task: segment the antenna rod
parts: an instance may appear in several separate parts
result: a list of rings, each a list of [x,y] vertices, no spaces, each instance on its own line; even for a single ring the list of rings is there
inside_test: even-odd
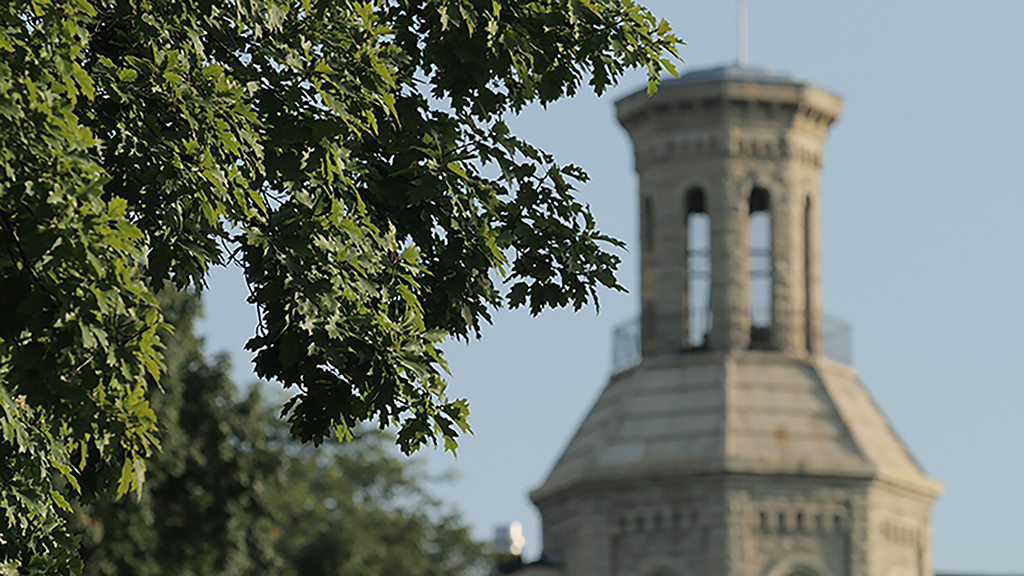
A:
[[[742,67],[747,66],[748,59],[747,34],[747,5],[746,0],[738,0],[738,65]]]

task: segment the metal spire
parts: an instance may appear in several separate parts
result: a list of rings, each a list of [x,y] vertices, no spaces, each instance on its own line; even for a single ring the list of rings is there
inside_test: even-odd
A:
[[[748,61],[747,30],[747,5],[746,0],[738,0],[738,55],[737,60],[739,67],[747,66]]]

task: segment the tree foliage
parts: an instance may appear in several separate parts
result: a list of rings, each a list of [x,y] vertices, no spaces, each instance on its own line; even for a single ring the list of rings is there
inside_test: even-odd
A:
[[[352,441],[315,448],[295,441],[255,386],[242,396],[228,378],[229,369],[223,356],[210,363],[190,330],[198,299],[191,294],[162,294],[162,309],[177,329],[166,343],[167,370],[160,387],[151,389],[152,405],[162,428],[162,451],[148,461],[148,474],[139,499],[98,500],[76,509],[73,523],[83,534],[84,575],[93,576],[208,576],[254,574],[273,576],[443,576],[456,576],[487,568],[481,546],[474,542],[459,517],[445,510],[424,488],[416,463],[396,456],[389,439],[381,434],[358,432]]]
[[[152,576],[162,574],[238,574],[276,567],[268,500],[284,487],[279,476],[286,458],[273,411],[261,401],[258,387],[241,397],[229,378],[225,357],[209,362],[192,331],[193,319],[198,312],[198,299],[191,294],[169,291],[161,295],[161,310],[176,328],[173,334],[164,334],[166,369],[158,385],[150,385],[149,398],[160,427],[161,450],[147,461],[147,479],[136,497],[113,500],[97,496],[76,506],[72,526],[83,536],[82,553],[86,561],[85,574]]]
[[[498,306],[581,306],[595,299],[598,286],[615,287],[616,256],[571,187],[586,175],[512,135],[503,120],[507,114],[574,94],[586,82],[600,94],[628,67],[647,68],[652,88],[679,43],[667,25],[630,0],[25,0],[0,6],[0,304],[6,315],[0,329],[0,565],[71,571],[74,545],[61,528],[66,495],[122,494],[141,488],[146,460],[159,446],[147,383],[160,377],[162,313],[153,293],[165,285],[202,286],[208,268],[234,259],[242,264],[262,322],[250,343],[258,376],[298,390],[284,410],[294,436],[318,444],[333,434],[346,439],[361,421],[398,427],[397,442],[406,453],[438,440],[454,450],[459,432],[467,430],[467,402],[444,394],[445,363],[437,345],[446,337],[469,338]]]

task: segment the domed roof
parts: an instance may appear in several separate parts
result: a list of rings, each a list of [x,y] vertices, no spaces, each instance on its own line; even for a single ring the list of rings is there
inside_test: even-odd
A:
[[[718,98],[755,100],[804,105],[815,110],[828,120],[827,125],[840,115],[842,107],[842,99],[836,92],[820,87],[797,75],[776,71],[770,68],[730,65],[691,70],[679,77],[662,78],[657,95],[649,95],[646,86],[616,101],[618,120],[629,130],[629,121],[644,114],[655,101],[663,103],[674,100]]]
[[[703,69],[692,70],[679,77],[673,77],[662,81],[662,86],[668,86],[717,82],[739,82],[801,86],[811,84],[807,80],[795,75],[776,71],[770,68],[730,65]]]

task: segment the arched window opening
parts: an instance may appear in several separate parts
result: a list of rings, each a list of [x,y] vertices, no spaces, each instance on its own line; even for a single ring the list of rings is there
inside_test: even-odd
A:
[[[687,323],[689,347],[695,349],[706,349],[709,343],[712,320],[710,304],[711,290],[711,222],[707,212],[705,195],[702,189],[692,189],[685,195],[685,223],[687,248],[686,252],[687,280],[686,292],[688,315]]]
[[[812,308],[813,292],[812,267],[813,263],[812,250],[812,198],[808,196],[805,202],[803,223],[804,263],[804,292],[805,296],[804,309],[804,325],[806,348],[809,353],[814,353],[815,342],[813,338],[813,312]]]
[[[750,195],[749,204],[750,215],[748,228],[749,240],[750,299],[748,303],[751,328],[750,348],[755,349],[771,349],[770,330],[772,319],[772,223],[769,192],[763,188],[755,187]]]
[[[642,199],[641,218],[641,240],[642,262],[642,273],[645,277],[649,272],[653,272],[656,266],[654,246],[655,230],[654,199],[648,196]],[[655,326],[654,300],[646,300],[642,301],[641,316],[642,342],[641,346],[643,355],[648,352],[646,342],[652,342],[656,333]]]

